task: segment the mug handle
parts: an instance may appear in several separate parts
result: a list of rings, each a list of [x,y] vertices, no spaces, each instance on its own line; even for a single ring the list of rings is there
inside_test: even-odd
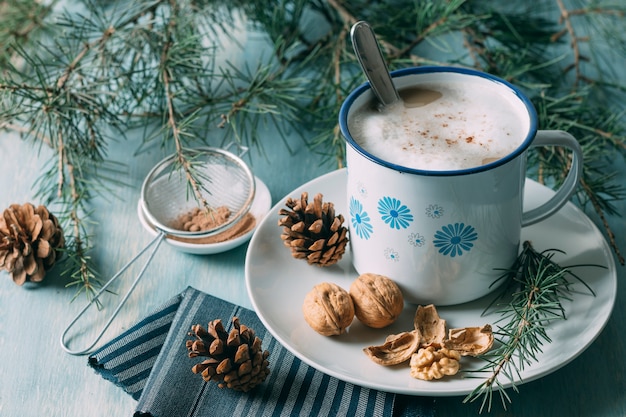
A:
[[[573,155],[570,169],[562,185],[550,199],[540,206],[523,213],[522,218],[522,228],[538,222],[550,216],[560,209],[569,199],[573,194],[582,175],[583,163],[583,155],[582,150],[577,140],[567,132],[558,130],[538,130],[536,136],[530,147],[543,146],[561,146],[570,149],[573,153]]]

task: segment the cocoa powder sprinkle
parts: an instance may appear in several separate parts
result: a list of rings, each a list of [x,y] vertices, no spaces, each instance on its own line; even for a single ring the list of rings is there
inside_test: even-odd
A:
[[[180,216],[169,226],[176,229],[186,231],[195,231],[210,230],[220,226],[226,223],[230,217],[231,213],[227,206],[221,206],[208,212],[197,207],[188,212]],[[224,242],[236,238],[245,234],[254,228],[256,224],[256,218],[250,213],[248,213],[227,229],[219,233],[210,236],[198,238],[186,238],[167,235],[170,239],[186,243],[205,244]]]

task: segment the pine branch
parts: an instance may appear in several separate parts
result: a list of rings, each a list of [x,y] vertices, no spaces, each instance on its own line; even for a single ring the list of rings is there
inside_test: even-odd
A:
[[[12,53],[10,46],[14,44],[25,45],[34,37],[46,32],[48,25],[46,19],[51,13],[59,0],[55,0],[44,3],[34,0],[17,0],[7,1],[0,1],[0,15],[3,23],[0,27],[0,68],[4,68],[7,65],[13,65],[20,66],[19,57]]]
[[[589,40],[587,39],[589,38],[577,36],[576,31],[572,22],[571,17],[573,16],[567,8],[562,0],[555,0],[558,6],[560,13],[560,23],[566,27],[559,33],[554,35],[553,40],[557,40],[562,35],[566,33],[569,35],[571,48],[573,56],[573,62],[564,68],[563,72],[566,73],[571,70],[573,70],[575,74],[575,79],[574,84],[578,84],[582,81],[592,81],[583,76],[580,65],[582,61],[589,59],[581,54],[579,43]]]
[[[88,254],[91,248],[85,233],[83,207],[90,194],[88,187],[93,182],[88,178],[94,174],[93,169],[103,161],[102,150],[104,138],[102,125],[119,126],[119,119],[107,110],[107,103],[98,108],[97,98],[89,94],[90,89],[96,90],[102,85],[99,79],[87,76],[83,69],[90,65],[90,51],[107,43],[113,34],[112,30],[104,30],[96,40],[84,43],[81,48],[75,49],[60,38],[53,46],[65,51],[67,59],[61,59],[68,65],[51,67],[44,56],[49,53],[54,54],[49,45],[41,44],[42,55],[33,55],[17,44],[13,45],[12,53],[21,58],[35,73],[25,74],[13,65],[9,66],[7,81],[0,84],[0,91],[10,94],[15,103],[12,107],[23,113],[12,114],[9,109],[0,113],[2,120],[11,121],[3,123],[5,128],[16,126],[21,133],[42,141],[52,147],[55,152],[57,163],[40,182],[56,181],[56,198],[64,202],[64,215],[60,217],[72,234],[67,244],[68,263],[76,267],[62,273],[71,275],[72,279],[68,286],[78,286],[77,293],[85,292],[90,298],[99,284]],[[54,199],[53,194],[43,198]],[[52,190],[48,185],[41,188]],[[19,125],[13,124],[13,120],[18,121]]]
[[[562,302],[571,300],[572,282],[568,279],[573,277],[576,282],[582,283],[591,295],[595,295],[592,289],[579,277],[571,271],[580,265],[562,267],[552,260],[557,250],[538,252],[533,248],[530,242],[524,242],[522,251],[512,266],[497,280],[505,282],[499,296],[495,298],[485,311],[495,307],[500,318],[496,323],[495,335],[499,345],[480,358],[487,362],[484,366],[471,373],[487,374],[486,379],[472,392],[465,398],[463,402],[473,402],[481,399],[480,412],[491,410],[494,393],[497,390],[504,409],[511,400],[504,386],[508,382],[516,392],[515,380],[521,380],[521,372],[533,362],[537,362],[544,343],[552,343],[547,327],[555,321],[566,319],[566,311]]]
[[[176,155],[176,160],[178,164],[183,170],[188,183],[197,202],[210,214],[213,209],[205,199],[201,189],[200,179],[195,174],[192,169],[191,162],[187,157],[184,150],[181,127],[175,109],[173,88],[171,84],[171,79],[173,71],[170,54],[171,50],[174,46],[175,40],[174,34],[176,27],[179,23],[177,17],[180,12],[176,0],[170,0],[170,6],[172,13],[165,31],[165,40],[159,62],[160,74],[159,78],[162,80],[166,106],[166,111],[167,125],[170,130],[170,134],[175,143]]]

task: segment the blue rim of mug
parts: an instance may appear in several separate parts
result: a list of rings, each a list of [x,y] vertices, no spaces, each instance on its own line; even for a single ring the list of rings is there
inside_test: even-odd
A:
[[[487,73],[467,68],[439,66],[425,66],[421,67],[413,67],[396,70],[391,72],[392,79],[409,75],[446,72],[481,77],[508,88],[525,106],[529,116],[529,127],[527,135],[519,147],[509,154],[497,160],[481,166],[456,170],[427,170],[411,168],[389,162],[379,158],[365,150],[353,139],[349,132],[348,125],[348,113],[356,99],[370,89],[370,82],[365,82],[350,93],[341,106],[339,114],[339,123],[342,134],[347,143],[356,151],[368,159],[380,165],[402,172],[422,175],[437,176],[447,176],[471,174],[486,171],[505,164],[521,155],[530,145],[536,135],[538,122],[536,110],[531,102],[519,88],[500,78]]]

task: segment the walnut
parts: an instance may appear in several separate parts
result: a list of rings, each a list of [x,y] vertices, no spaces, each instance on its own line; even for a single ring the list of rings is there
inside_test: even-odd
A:
[[[410,374],[413,378],[425,380],[429,381],[435,379],[439,379],[446,375],[455,375],[458,371],[460,367],[459,361],[461,356],[458,351],[442,348],[437,350],[432,346],[420,349],[411,356],[410,365],[411,369]]]
[[[388,336],[384,344],[379,346],[370,346],[363,349],[366,355],[376,363],[385,366],[397,365],[410,359],[412,354],[416,352],[421,338],[417,330]]]
[[[422,336],[421,347],[433,346],[438,347],[443,347],[446,336],[446,321],[440,318],[434,305],[431,304],[426,306],[418,306],[414,319],[414,328],[419,331]]]
[[[384,276],[370,273],[366,273],[359,276],[352,284],[350,288],[350,294],[353,300],[357,319],[367,326],[374,328],[382,328],[387,326],[394,322],[402,312],[404,305],[403,295],[396,283],[392,280]]]
[[[481,327],[472,327],[452,329],[449,330],[448,339],[444,342],[447,348],[456,350],[463,356],[476,356],[486,352],[492,347],[494,340],[492,329],[490,325],[487,324]]]
[[[316,331],[325,336],[338,335],[344,333],[347,327],[352,323],[355,313],[355,311],[352,299],[348,292],[334,283],[324,282],[315,286],[305,297],[302,308],[306,322]]]
[[[459,369],[461,356],[476,356],[489,350],[494,342],[491,326],[487,324],[481,327],[472,327],[452,329],[446,335],[446,321],[440,318],[433,304],[426,306],[418,306],[414,319],[414,331],[388,336],[384,344],[379,346],[371,346],[363,349],[366,355],[375,362],[382,365],[395,365],[410,359],[411,376],[418,379],[427,380],[439,379],[447,375],[455,375]]]

